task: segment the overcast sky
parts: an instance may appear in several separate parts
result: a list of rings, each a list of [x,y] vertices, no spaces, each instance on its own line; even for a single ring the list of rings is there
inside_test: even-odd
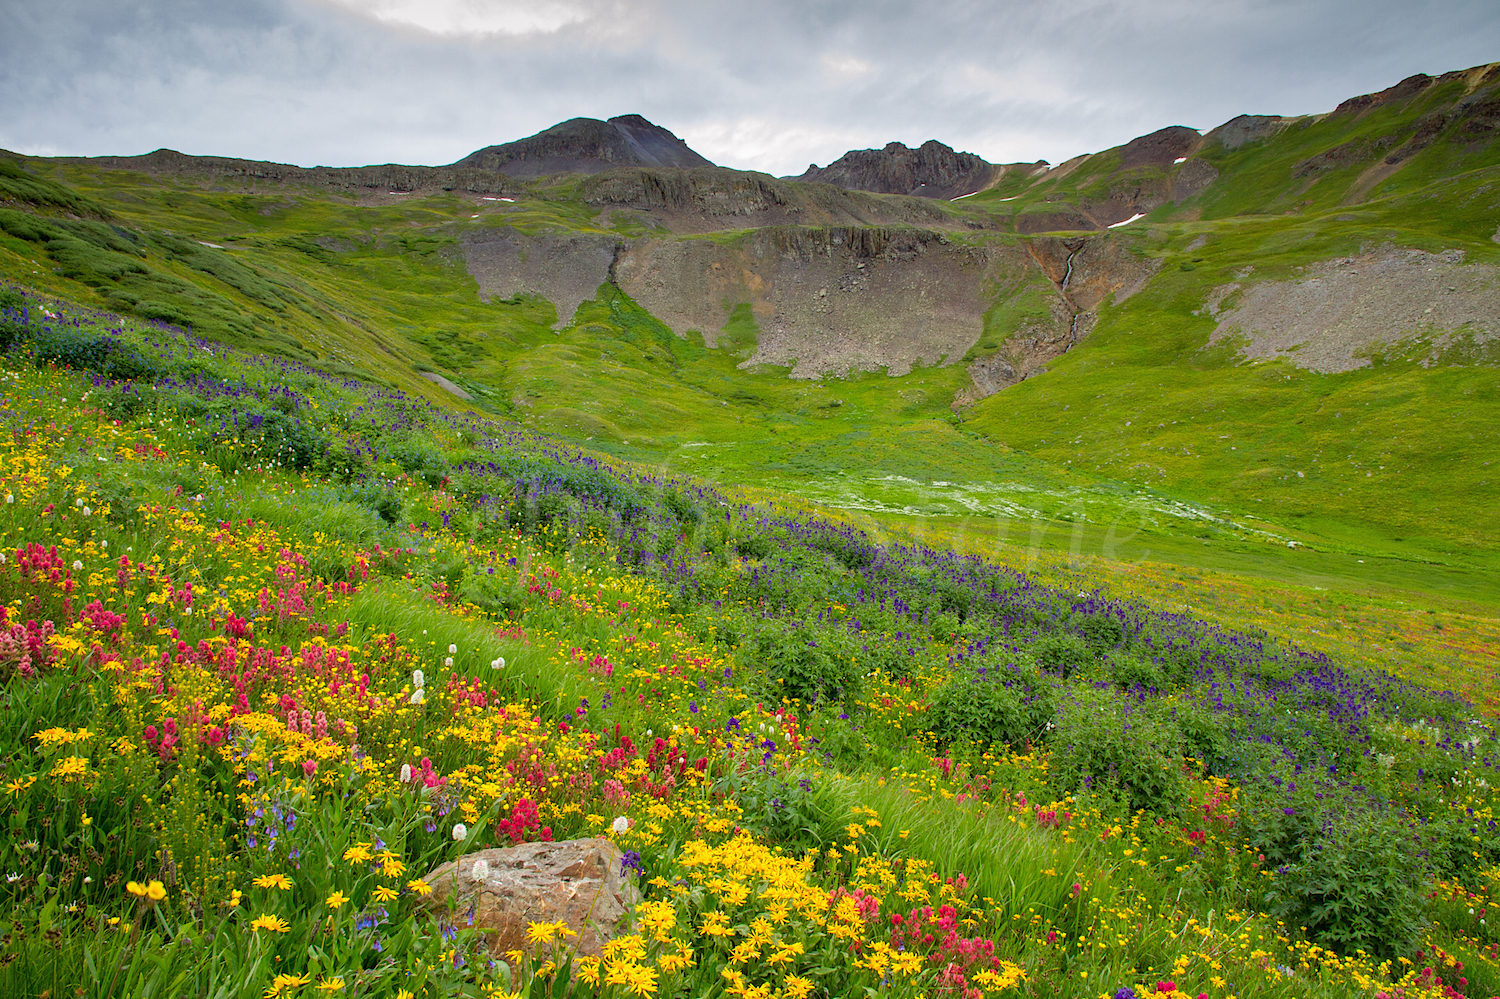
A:
[[[1418,72],[1434,74],[1500,60],[1500,1],[1488,0],[755,0],[0,0],[0,147],[32,155],[129,155],[162,148],[301,164],[450,163],[478,148],[530,135],[566,118],[642,114],[717,163],[785,175],[830,162],[847,150],[934,138],[997,162],[1068,159],[1174,123],[1206,130],[1240,113],[1314,114]]]

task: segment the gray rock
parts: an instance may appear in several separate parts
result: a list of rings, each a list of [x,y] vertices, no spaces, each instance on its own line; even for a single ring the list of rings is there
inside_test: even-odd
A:
[[[621,873],[621,850],[609,839],[591,838],[554,842],[540,842],[474,852],[437,868],[423,878],[434,889],[426,902],[435,909],[446,910],[451,905],[462,918],[472,911],[474,925],[484,930],[491,954],[501,956],[512,950],[536,952],[527,939],[527,924],[564,921],[579,937],[565,940],[570,948],[576,942],[579,955],[600,956],[603,944],[625,930],[629,914],[639,899],[639,892]]]

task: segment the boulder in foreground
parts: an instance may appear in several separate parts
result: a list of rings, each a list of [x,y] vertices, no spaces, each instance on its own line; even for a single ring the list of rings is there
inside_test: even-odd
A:
[[[607,838],[589,838],[555,842],[538,842],[474,852],[435,869],[424,878],[433,890],[427,901],[435,907],[447,908],[451,899],[461,917],[473,911],[473,924],[485,932],[492,955],[501,956],[514,949],[536,953],[526,938],[529,923],[563,922],[576,933],[577,953],[599,957],[604,943],[623,931],[630,911],[639,899],[638,890],[621,874],[622,851]]]

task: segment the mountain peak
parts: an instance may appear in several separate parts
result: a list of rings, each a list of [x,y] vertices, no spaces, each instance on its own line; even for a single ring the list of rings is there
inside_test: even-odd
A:
[[[811,164],[805,173],[795,178],[799,181],[826,183],[845,188],[891,194],[906,194],[926,197],[949,198],[980,190],[994,178],[996,167],[975,154],[956,151],[937,140],[928,140],[915,150],[898,141],[889,142],[883,149],[852,150],[823,169]]]
[[[715,164],[691,149],[673,133],[635,113],[607,119],[575,118],[560,123],[530,137],[481,149],[456,162],[453,166],[495,170],[517,178],[530,178],[560,173],[593,173],[624,166],[673,167],[707,167]]]

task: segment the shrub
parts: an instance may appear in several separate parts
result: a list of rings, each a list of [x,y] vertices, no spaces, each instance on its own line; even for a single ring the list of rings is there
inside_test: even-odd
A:
[[[1407,819],[1392,808],[1371,804],[1346,808],[1341,814],[1320,816],[1320,833],[1303,841],[1299,859],[1278,869],[1266,899],[1270,911],[1289,925],[1304,927],[1312,940],[1348,956],[1361,949],[1382,959],[1409,954],[1422,937],[1424,900],[1429,888],[1425,856]]]
[[[1133,655],[1114,653],[1107,657],[1109,675],[1120,689],[1143,688],[1149,690],[1158,690],[1167,686],[1167,679],[1158,665]]]
[[[1057,673],[1065,678],[1095,662],[1094,652],[1084,640],[1075,635],[1064,633],[1057,633],[1046,637],[1032,644],[1027,650],[1042,668]]]
[[[155,375],[156,366],[132,346],[116,336],[93,327],[72,326],[60,323],[56,325],[32,326],[29,331],[35,359],[39,365],[53,363],[96,373],[117,379],[134,379]]]
[[[18,292],[12,289],[0,289],[0,352],[8,351],[17,344],[24,340],[27,331],[26,320],[26,305],[24,297]]]
[[[1204,764],[1210,773],[1221,775],[1228,773],[1231,764],[1230,757],[1233,742],[1224,716],[1194,701],[1182,699],[1158,702],[1161,719],[1164,723],[1174,726],[1181,736],[1183,753]]]
[[[752,533],[746,536],[739,538],[734,542],[737,553],[743,557],[763,560],[770,554],[772,547],[770,540],[762,533]]]
[[[1057,728],[1052,737],[1051,780],[1059,794],[1075,793],[1081,789],[1116,788],[1131,810],[1145,809],[1162,814],[1177,810],[1188,798],[1190,779],[1184,768],[1182,738],[1176,728],[1150,717],[1133,698],[1124,698],[1114,691],[1082,688],[1060,704]]]
[[[1051,720],[1054,708],[1051,688],[1041,684],[1029,684],[1016,672],[992,669],[982,673],[963,673],[952,678],[938,688],[932,697],[928,713],[928,729],[943,747],[962,738],[970,738],[984,748],[996,743],[1018,746],[1040,738]]]
[[[858,692],[862,672],[856,652],[846,633],[839,628],[821,628],[772,620],[759,622],[736,658],[744,665],[762,668],[770,681],[778,685],[780,693],[796,700],[811,703],[822,699],[841,698],[846,700]]]
[[[1092,649],[1099,650],[1119,648],[1125,644],[1128,636],[1124,624],[1117,618],[1108,614],[1086,614],[1077,616],[1070,620],[1069,625],[1077,631],[1086,645]]]
[[[392,442],[385,450],[385,457],[396,464],[402,471],[418,476],[430,486],[435,486],[449,473],[449,465],[445,455],[432,441],[413,435]]]

